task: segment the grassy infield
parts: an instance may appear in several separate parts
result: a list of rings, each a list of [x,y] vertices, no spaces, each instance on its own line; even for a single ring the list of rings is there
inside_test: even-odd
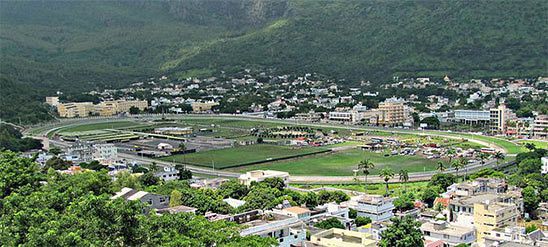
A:
[[[177,155],[162,159],[170,161],[181,161],[209,167],[214,163],[216,168],[229,168],[229,170],[240,172],[257,169],[270,169],[287,171],[294,175],[316,175],[349,176],[359,161],[365,158],[370,159],[377,167],[371,171],[373,175],[385,167],[391,167],[396,170],[406,169],[410,172],[418,172],[426,170],[435,170],[437,160],[429,160],[416,156],[391,156],[385,157],[380,153],[365,152],[357,149],[351,149],[333,153],[319,154],[298,158],[261,164],[237,167],[239,164],[304,154],[311,154],[325,148],[302,147],[298,148],[285,146],[263,145],[247,146],[189,154],[183,156]],[[180,125],[212,128],[216,130],[214,135],[237,139],[242,138],[240,134],[245,135],[247,129],[258,127],[267,128],[285,125],[276,123],[241,120],[209,119],[183,119]],[[72,126],[59,130],[59,132],[72,132],[85,131],[109,128],[125,128],[142,124],[129,121],[122,121],[118,122],[90,124],[86,125]],[[503,139],[467,134],[446,133],[450,135],[473,138],[495,144],[504,148],[511,154],[519,153],[525,148]],[[411,134],[398,134],[371,130],[370,135],[389,135],[407,138],[417,138]],[[337,129],[341,135],[348,135],[350,131]],[[332,146],[354,145],[358,143],[346,143]],[[235,131],[238,137],[233,136]]]

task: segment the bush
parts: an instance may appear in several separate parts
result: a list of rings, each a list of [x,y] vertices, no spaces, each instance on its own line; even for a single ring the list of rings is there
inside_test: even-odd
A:
[[[325,229],[327,229],[336,228],[342,229],[346,228],[344,226],[338,219],[334,218],[329,218],[329,219],[316,223],[314,226],[318,228]]]
[[[357,218],[356,216],[355,222],[357,227],[359,227],[365,225],[366,225],[372,222],[372,220],[368,217],[358,216]]]

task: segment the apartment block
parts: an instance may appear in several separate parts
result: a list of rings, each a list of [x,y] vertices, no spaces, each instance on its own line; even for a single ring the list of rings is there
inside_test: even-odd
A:
[[[454,224],[449,222],[437,220],[433,220],[423,223],[420,228],[420,229],[424,236],[425,240],[429,240],[433,242],[440,240],[446,245],[443,246],[455,246],[462,243],[471,244],[476,240],[476,236],[475,231],[473,227],[466,227]]]
[[[536,117],[533,124],[533,134],[535,137],[544,138],[548,137],[548,115],[540,115]]]
[[[68,118],[81,117],[86,117],[90,115],[95,110],[94,106],[92,102],[71,102],[73,103],[68,103],[58,104],[57,109],[58,112],[60,117]]]
[[[474,213],[473,220],[476,230],[477,240],[481,245],[484,241],[484,237],[491,234],[488,232],[498,228],[502,228],[517,225],[517,221],[519,214],[517,206],[513,204],[509,203],[504,203],[486,200],[485,201],[474,204]]]
[[[354,197],[348,202],[348,206],[353,209],[357,211],[357,215],[371,218],[373,222],[374,221],[384,221],[389,219],[394,216],[393,212],[394,206],[394,198],[389,197],[385,197],[378,195],[362,195]]]
[[[392,126],[401,125],[406,121],[405,112],[405,107],[403,102],[395,101],[388,101],[379,103],[378,108],[380,114],[377,122],[379,125]]]
[[[114,101],[105,101],[100,103],[96,105],[96,113],[101,116],[112,116],[118,114],[118,113],[129,112],[132,107],[138,108],[140,111],[145,110],[148,106],[148,102],[143,100],[133,100],[129,101],[123,100],[118,100]]]
[[[256,235],[262,237],[272,237],[278,240],[278,247],[302,246],[306,240],[306,233],[305,224],[298,218],[266,211],[263,216],[248,221],[243,224],[246,228],[240,231],[240,236],[245,236]]]
[[[59,97],[54,96],[52,97],[46,97],[46,101],[45,99],[46,104],[56,107],[58,106],[60,102],[59,101]]]
[[[497,108],[494,108],[490,109],[490,124],[491,132],[494,133],[505,133],[506,129],[506,122],[509,117],[510,111],[504,104],[500,104]]]

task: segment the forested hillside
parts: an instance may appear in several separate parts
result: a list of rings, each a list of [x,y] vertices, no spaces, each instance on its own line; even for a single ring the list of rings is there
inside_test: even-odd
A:
[[[2,1],[0,11],[0,88],[0,118],[15,122],[36,122],[47,118],[46,109],[40,103],[44,96],[58,91],[75,92],[101,87],[113,87],[143,78],[165,74],[182,77],[198,73],[206,74],[218,70],[237,70],[249,66],[258,66],[275,68],[282,72],[315,72],[349,81],[370,80],[380,83],[393,76],[418,75],[465,77],[539,76],[547,72],[548,41],[545,34],[548,30],[548,4],[542,0],[513,1],[341,1],[290,0],[284,1],[258,0],[182,0],[171,1]]]

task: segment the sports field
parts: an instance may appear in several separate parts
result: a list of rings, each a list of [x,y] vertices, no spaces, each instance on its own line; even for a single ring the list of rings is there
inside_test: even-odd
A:
[[[531,143],[534,144],[536,148],[547,149],[548,149],[548,141],[530,140],[526,140],[522,141],[519,141],[519,144],[523,146],[527,143]]]
[[[177,155],[160,158],[162,160],[173,162],[180,162],[202,166],[209,167],[213,167],[213,164],[219,169],[244,165],[255,162],[267,161],[276,159],[309,154],[325,151],[325,148],[311,147],[294,147],[263,144],[259,144],[255,145],[241,146],[233,148],[230,148],[200,152],[182,155]]]
[[[87,124],[71,126],[69,126],[62,128],[57,131],[58,133],[71,132],[75,132],[90,131],[95,130],[112,129],[123,128],[132,127],[136,127],[144,124],[142,124],[142,123],[130,121],[117,121],[113,122],[106,122]]]
[[[408,156],[398,155],[385,157],[384,154],[365,151],[358,149],[351,149],[339,152],[320,154],[283,161],[231,168],[228,170],[233,171],[242,172],[259,169],[269,169],[290,172],[291,175],[311,175],[334,176],[352,176],[353,172],[359,162],[364,159],[369,159],[375,164],[375,168],[370,171],[372,175],[378,174],[380,170],[386,167],[392,168],[396,173],[401,169],[406,169],[410,172],[419,172],[436,169],[438,160],[429,160],[418,156]]]

